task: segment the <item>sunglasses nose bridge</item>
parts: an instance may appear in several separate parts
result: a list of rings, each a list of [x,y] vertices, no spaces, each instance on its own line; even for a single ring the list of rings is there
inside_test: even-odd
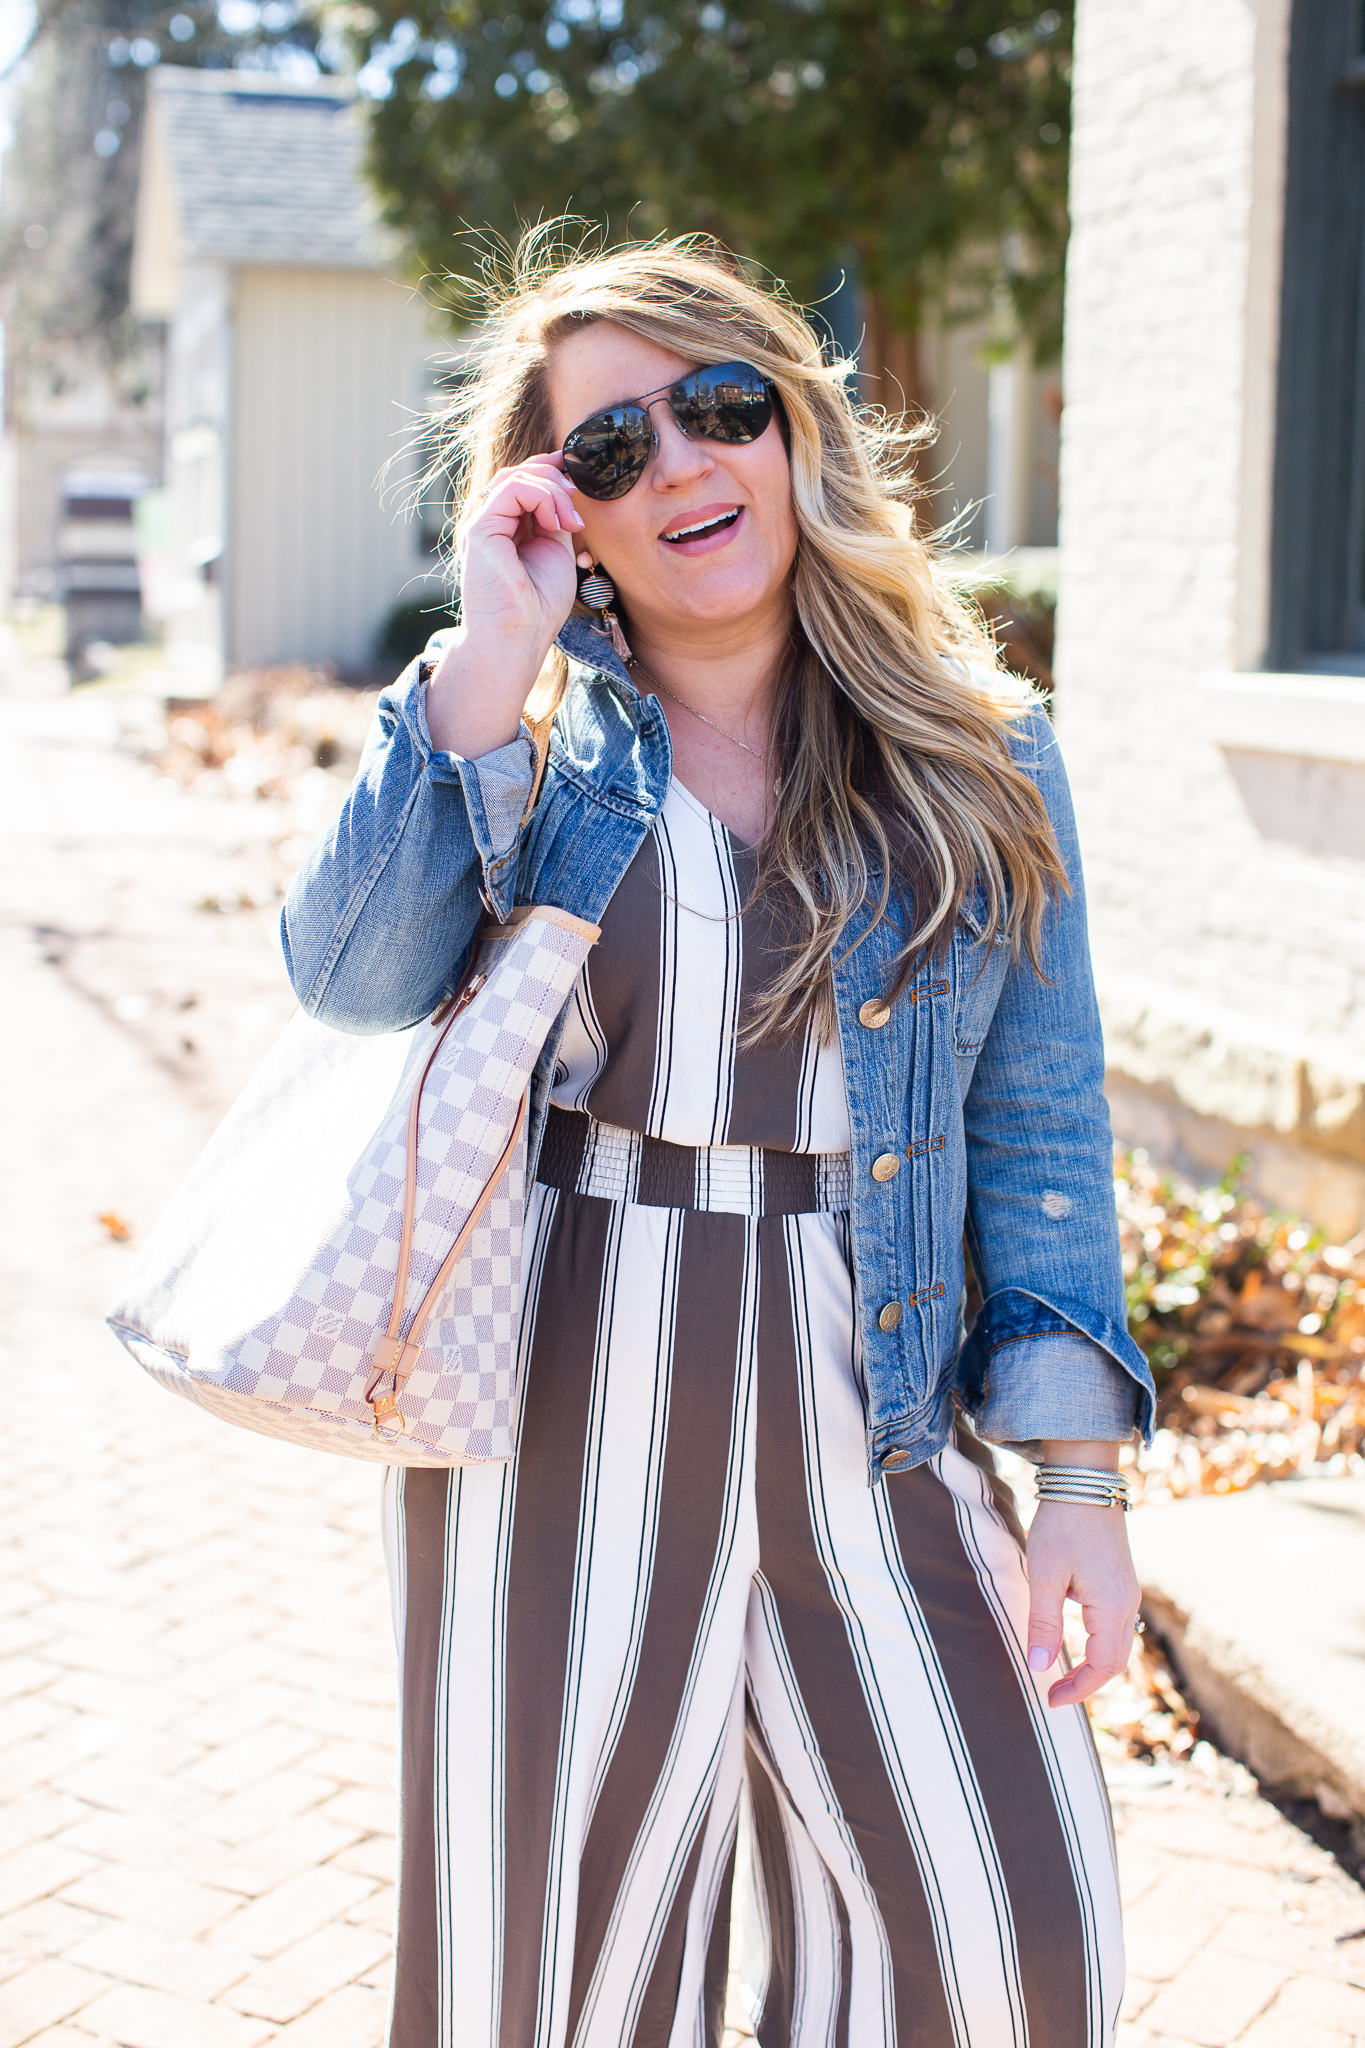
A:
[[[688,425],[673,402],[671,392],[651,400],[648,410],[653,434],[652,462],[657,462],[662,452],[662,441],[659,426],[654,420],[653,407],[656,403],[666,407],[666,415],[690,451],[701,451],[704,455],[709,438]]]
[[[714,471],[716,450],[706,434],[689,430],[670,408],[671,425],[676,431],[676,439],[665,426],[662,433],[657,429],[650,458],[642,477],[645,488],[665,493],[696,486]]]
[[[692,438],[679,416],[676,408],[672,402],[671,394],[673,386],[669,390],[654,394],[641,402],[642,408],[650,422],[656,453],[659,445],[659,434],[658,427],[654,419],[654,407],[663,405],[688,440]]]

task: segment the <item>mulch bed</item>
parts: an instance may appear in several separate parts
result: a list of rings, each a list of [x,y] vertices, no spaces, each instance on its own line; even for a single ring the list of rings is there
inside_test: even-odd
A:
[[[1158,1389],[1158,1431],[1151,1451],[1140,1454],[1129,1474],[1137,1497],[1150,1501],[1198,1493],[1226,1493],[1294,1474],[1365,1471],[1365,1233],[1339,1245],[1299,1220],[1237,1195],[1235,1176],[1202,1191],[1152,1167],[1141,1152],[1117,1152],[1115,1177],[1130,1325],[1152,1368]]]

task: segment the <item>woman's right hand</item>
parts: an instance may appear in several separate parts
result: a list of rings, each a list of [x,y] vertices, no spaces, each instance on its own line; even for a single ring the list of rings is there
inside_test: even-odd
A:
[[[583,525],[573,486],[562,472],[562,456],[556,451],[498,472],[461,541],[461,623],[427,686],[427,723],[434,746],[473,760],[511,741],[548,650],[572,608],[577,590],[576,537]]]

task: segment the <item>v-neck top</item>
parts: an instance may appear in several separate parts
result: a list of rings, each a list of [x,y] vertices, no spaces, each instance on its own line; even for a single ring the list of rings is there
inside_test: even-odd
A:
[[[737,1042],[755,1002],[780,968],[782,940],[779,920],[764,902],[750,903],[758,857],[674,777],[657,818],[606,908],[599,943],[592,949],[571,1000],[551,1097],[557,1107],[587,1112],[597,1120],[682,1146],[751,1145],[792,1152],[847,1152],[849,1131],[842,1058],[838,1040],[824,1042],[813,1025],[750,1045]]]

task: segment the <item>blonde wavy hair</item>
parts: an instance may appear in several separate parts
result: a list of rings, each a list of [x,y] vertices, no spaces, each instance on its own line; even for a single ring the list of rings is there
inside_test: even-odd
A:
[[[780,969],[746,1028],[746,1037],[786,1031],[812,1016],[823,1031],[833,1028],[831,971],[849,918],[870,899],[874,925],[886,916],[899,880],[911,883],[917,912],[885,994],[893,1002],[922,962],[945,950],[968,891],[981,885],[985,938],[1003,937],[1038,968],[1042,916],[1067,881],[1043,801],[1007,746],[1007,728],[1039,703],[1025,685],[1002,673],[979,614],[954,591],[942,561],[917,530],[912,503],[919,494],[906,455],[927,436],[850,401],[850,363],[829,363],[810,324],[780,291],[755,282],[728,252],[698,236],[575,250],[565,244],[565,223],[550,223],[484,264],[477,331],[461,364],[462,379],[439,426],[437,465],[455,484],[449,535],[453,549],[493,473],[555,445],[546,369],[558,340],[589,322],[609,321],[696,364],[747,358],[777,389],[787,434],[798,545],[792,575],[791,652],[778,679],[773,730],[778,790],[758,858],[755,890],[783,908],[788,942]],[[532,718],[553,712],[567,686],[568,662],[553,649],[527,711]]]

